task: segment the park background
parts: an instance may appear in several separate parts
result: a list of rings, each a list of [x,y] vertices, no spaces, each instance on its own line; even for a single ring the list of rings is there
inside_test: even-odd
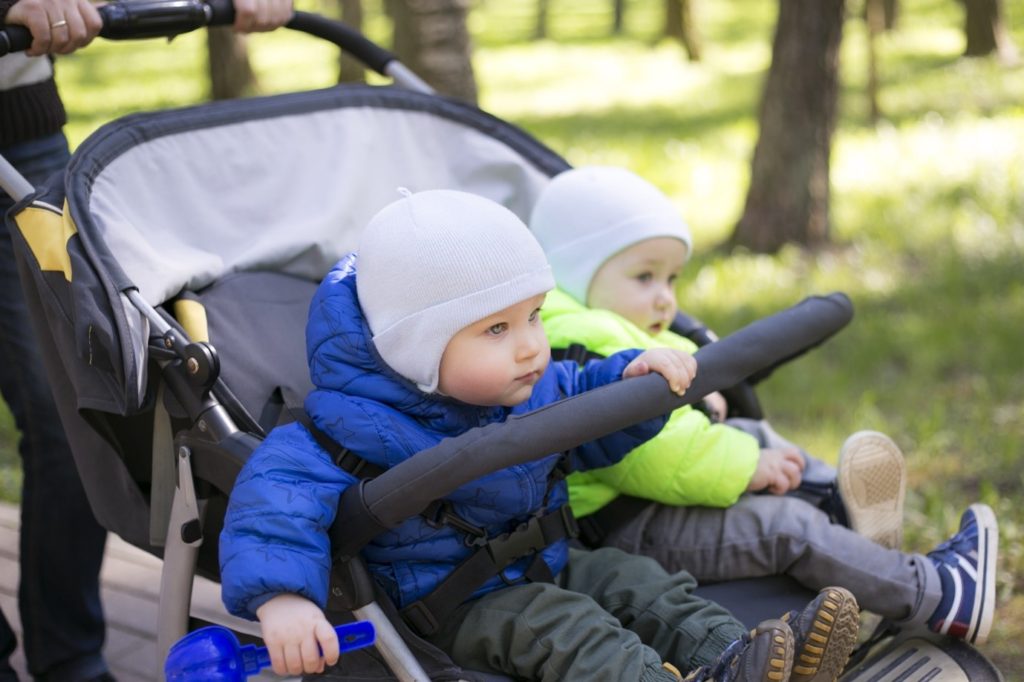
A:
[[[861,428],[885,431],[904,449],[909,465],[906,549],[925,552],[953,531],[965,506],[978,499],[991,505],[999,516],[1001,543],[999,608],[994,636],[985,648],[1010,680],[1024,678],[1024,267],[1024,70],[1012,53],[965,58],[964,4],[955,0],[900,0],[897,24],[874,38],[879,118],[871,116],[869,35],[862,0],[847,1],[839,62],[840,90],[831,157],[830,233],[827,242],[810,249],[791,244],[770,255],[724,248],[744,210],[758,128],[758,107],[768,71],[779,3],[763,0],[693,1],[692,26],[700,37],[700,61],[691,61],[680,42],[665,37],[661,0],[626,0],[621,32],[614,35],[611,0],[475,0],[466,17],[479,103],[486,110],[527,130],[574,164],[626,165],[671,195],[695,233],[695,255],[680,283],[680,304],[723,334],[817,292],[845,291],[857,307],[854,322],[826,346],[773,375],[759,391],[776,429],[831,462],[846,435]],[[57,61],[57,79],[70,116],[67,131],[73,148],[103,123],[130,112],[178,107],[205,101],[211,91],[202,32],[163,41],[112,43],[99,40],[85,50]],[[306,36],[280,31],[248,39],[248,54],[256,78],[253,95],[333,86],[339,76],[336,49]],[[17,502],[21,481],[12,419],[0,403],[0,499]],[[363,0],[364,30],[388,46],[392,27],[379,1]],[[1003,14],[1010,44],[1024,46],[1024,0],[1006,0]],[[297,8],[336,16],[339,5],[298,0]],[[545,39],[535,38],[538,6],[544,3],[548,13]]]

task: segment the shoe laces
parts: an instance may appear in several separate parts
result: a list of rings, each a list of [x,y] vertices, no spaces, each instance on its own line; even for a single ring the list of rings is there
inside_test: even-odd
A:
[[[703,682],[711,680],[717,680],[732,666],[751,639],[750,634],[744,634],[741,638],[734,641],[727,646],[713,664],[703,666],[695,671],[685,678],[684,682]]]
[[[977,563],[978,525],[972,514],[969,522],[961,526],[960,530],[951,537],[937,546],[929,555],[934,556],[946,563],[957,563],[955,556],[965,557],[973,563]]]

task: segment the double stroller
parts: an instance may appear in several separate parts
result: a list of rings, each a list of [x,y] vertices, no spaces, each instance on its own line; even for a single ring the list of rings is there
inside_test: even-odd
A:
[[[308,305],[321,277],[357,243],[358,230],[404,186],[414,190],[456,187],[500,202],[524,219],[548,179],[570,167],[561,157],[519,129],[471,106],[435,95],[389,54],[336,23],[299,12],[290,27],[333,41],[403,87],[349,86],[127,116],[102,127],[79,147],[60,180],[26,194],[9,215],[21,276],[58,407],[93,510],[102,526],[163,559],[157,647],[162,654],[189,629],[192,576],[218,577],[217,540],[233,481],[247,457],[271,428],[301,417],[302,399],[310,389],[303,334]],[[339,619],[370,620],[377,630],[377,647],[345,655],[340,662],[353,680],[508,680],[491,672],[462,670],[412,631],[365,572],[358,551],[378,530],[396,525],[464,483],[496,469],[570,447],[725,388],[747,414],[759,408],[746,380],[818,344],[846,324],[853,312],[844,295],[806,301],[699,350],[702,371],[684,398],[675,397],[657,375],[623,382],[446,441],[364,483],[352,505],[366,522],[336,528],[330,610]],[[960,641],[888,635],[856,656],[843,680],[996,680],[1001,676],[978,652]],[[808,599],[800,587],[782,578],[720,584],[701,589],[750,623]],[[223,624],[258,637],[258,626],[223,613]],[[8,175],[4,187],[19,187]]]

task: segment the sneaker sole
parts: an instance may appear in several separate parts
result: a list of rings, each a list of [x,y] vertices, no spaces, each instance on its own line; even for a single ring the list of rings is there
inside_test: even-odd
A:
[[[772,644],[766,670],[758,678],[758,682],[784,682],[792,679],[791,674],[795,658],[795,644],[792,632],[788,625],[783,621],[775,619],[762,622],[751,632],[751,636],[755,637],[766,632],[771,632]],[[743,677],[744,682],[749,678]]]
[[[860,625],[858,605],[852,593],[842,587],[825,588],[827,594],[815,615],[812,628],[803,646],[796,651],[790,680],[794,682],[834,682],[843,671],[856,644]]]
[[[850,436],[841,448],[837,474],[837,483],[851,528],[859,534],[887,548],[898,549],[902,546],[903,524],[903,511],[906,488],[906,466],[904,457],[896,444],[881,432],[861,431]]]
[[[978,563],[976,597],[969,628],[965,639],[972,644],[980,645],[986,642],[991,630],[995,608],[996,574],[998,547],[998,526],[994,512],[987,504],[976,503],[968,508],[973,512],[978,524]]]

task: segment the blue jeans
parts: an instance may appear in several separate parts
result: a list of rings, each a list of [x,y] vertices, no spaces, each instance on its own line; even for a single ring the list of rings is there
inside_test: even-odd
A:
[[[21,510],[19,605],[28,670],[38,680],[65,682],[87,680],[108,670],[101,654],[105,633],[99,590],[99,573],[107,534],[95,520],[77,472],[46,377],[32,329],[13,254],[11,237],[5,223],[0,235],[0,389],[21,434],[19,445],[24,475]],[[32,183],[37,186],[65,165],[70,155],[64,134],[58,134],[0,149],[0,153]],[[16,646],[15,636],[6,620],[0,614],[0,680],[16,680],[7,658]],[[13,201],[0,189],[0,215],[6,214]]]

